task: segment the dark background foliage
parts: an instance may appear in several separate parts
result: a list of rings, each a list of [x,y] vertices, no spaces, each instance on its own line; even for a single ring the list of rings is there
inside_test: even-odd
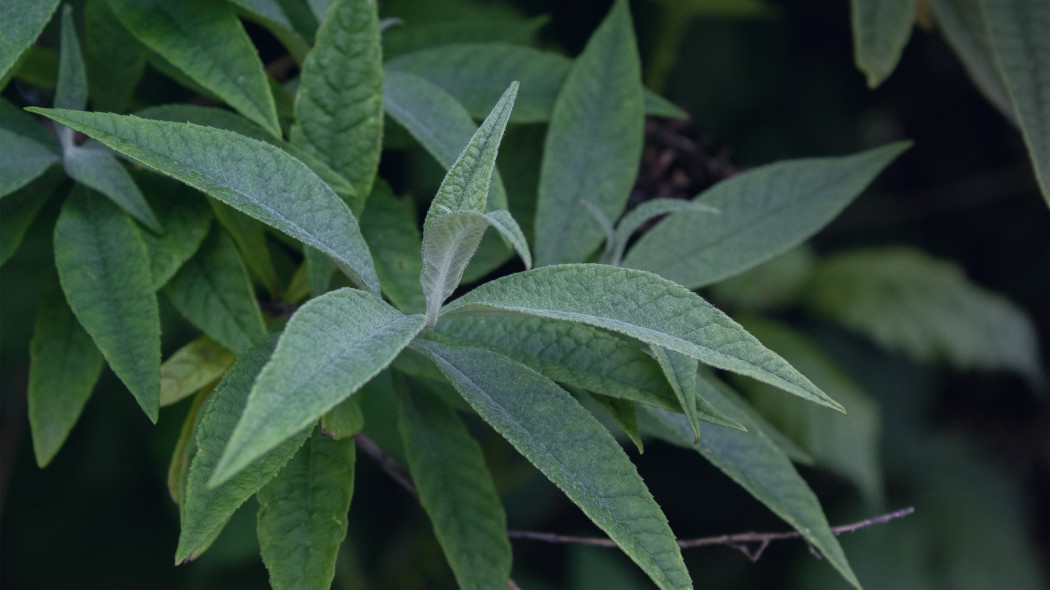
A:
[[[974,282],[1005,295],[1030,313],[1046,350],[1050,263],[1047,209],[1038,192],[1019,133],[980,95],[938,32],[917,29],[895,74],[873,91],[853,65],[847,2],[782,0],[768,17],[737,19],[701,17],[689,23],[664,83],[663,94],[690,112],[691,123],[671,131],[697,142],[713,169],[742,169],[786,158],[844,154],[897,139],[912,138],[916,146],[880,176],[878,182],[813,241],[823,254],[854,246],[907,244],[961,264]],[[175,568],[171,564],[177,535],[177,511],[164,486],[166,466],[186,405],[166,409],[152,428],[112,374],[106,373],[64,449],[48,469],[38,470],[33,459],[25,407],[28,342],[40,286],[52,271],[48,232],[58,211],[54,200],[37,220],[18,254],[5,266],[0,284],[2,417],[0,467],[0,585],[9,590],[45,588],[266,588],[266,577],[254,543],[254,505],[241,510],[213,548],[196,564]],[[975,568],[1003,545],[1024,547],[1046,576],[1048,548],[1048,410],[1046,391],[1034,391],[1018,377],[917,365],[815,321],[789,317],[826,345],[881,405],[889,508],[913,504],[918,510],[910,519],[842,538],[860,580],[869,587],[923,587],[921,573],[949,586],[967,570],[958,560],[972,551]],[[433,588],[454,586],[421,508],[368,460],[361,458],[347,544],[340,558],[336,588]],[[724,476],[689,453],[653,443],[636,462],[680,537],[701,536],[749,530],[781,530],[787,527]],[[709,588],[837,587],[827,567],[815,563],[801,542],[774,545],[756,566],[728,547],[688,550],[685,558],[698,585]],[[474,423],[496,473],[512,527],[593,535],[584,517],[490,430]],[[515,577],[523,588],[562,587],[587,588],[645,587],[646,582],[616,550],[555,546],[515,540]],[[608,8],[609,2],[518,1],[525,14],[550,14],[540,39],[575,55]],[[834,524],[868,516],[851,487],[825,472],[803,469]],[[1007,514],[1007,525],[988,527],[987,546],[951,548],[952,528],[939,529],[943,543],[920,539],[923,521],[980,523]],[[632,2],[644,63],[665,39],[670,25],[657,2]],[[153,72],[141,83],[137,97],[144,102],[187,100],[191,95]],[[15,83],[4,94],[21,103],[47,102],[38,90]],[[438,179],[422,174],[403,180],[401,187],[426,196]],[[265,61],[277,58],[280,50],[265,33],[251,27]],[[190,333],[165,332],[166,352],[190,338]],[[378,410],[368,416],[374,429],[384,421]],[[413,172],[412,165],[395,161],[393,170]],[[878,553],[888,545],[906,557]]]

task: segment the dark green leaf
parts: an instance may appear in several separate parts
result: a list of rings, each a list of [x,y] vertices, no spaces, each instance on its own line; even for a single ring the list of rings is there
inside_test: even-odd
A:
[[[364,428],[364,417],[360,402],[360,397],[355,395],[344,400],[323,416],[321,423],[323,433],[337,440],[354,436]]]
[[[406,313],[424,313],[426,304],[419,279],[422,270],[422,264],[420,256],[421,240],[413,203],[408,199],[398,199],[386,183],[381,180],[375,184],[361,217],[361,229],[366,240],[370,245],[377,273],[383,286],[383,292],[394,305]]]
[[[538,32],[549,20],[547,16],[542,15],[532,18],[488,18],[480,21],[476,16],[431,22],[421,19],[413,19],[386,32],[383,37],[383,51],[385,56],[394,57],[432,47],[454,43],[471,42],[492,42],[530,44]]]
[[[82,146],[67,145],[64,150],[63,164],[68,175],[78,182],[105,195],[123,210],[134,217],[155,233],[163,233],[163,228],[129,173],[120,162],[107,148],[95,143]]]
[[[892,73],[910,36],[915,17],[917,0],[851,0],[851,19],[853,34],[855,58],[858,68],[866,74],[869,86],[875,88]]]
[[[212,212],[204,198],[198,193],[181,184],[157,175],[141,179],[145,193],[149,195],[148,200],[165,230],[164,234],[158,235],[147,231],[139,232],[146,245],[155,289],[163,287],[183,264],[195,254],[212,224]]]
[[[32,118],[5,99],[0,98],[0,175],[0,197],[13,193],[40,176],[51,166],[61,160],[60,147],[54,135]]]
[[[91,0],[85,3],[85,42],[84,51],[92,104],[95,110],[103,112],[124,112],[144,71],[146,62],[146,51],[118,20],[105,0]]]
[[[237,244],[243,259],[250,270],[262,283],[272,296],[278,293],[279,285],[276,271],[266,238],[265,227],[262,223],[220,202],[213,200],[208,200],[216,218]]]
[[[635,446],[640,454],[644,452],[644,445],[638,428],[636,408],[634,402],[602,395],[596,395],[591,398],[607,411],[619,425],[622,430]]]
[[[169,464],[167,482],[169,494],[175,503],[180,505],[180,519],[184,511],[181,505],[185,496],[186,485],[190,462],[197,450],[194,443],[197,427],[202,415],[201,411],[208,396],[213,388],[208,388],[197,393],[186,415]]]
[[[61,173],[52,171],[0,201],[0,265],[4,264],[13,256],[40,210],[63,179]]]
[[[668,382],[674,391],[684,412],[686,418],[694,433],[694,442],[698,441],[700,436],[699,418],[697,405],[698,399],[696,380],[698,361],[685,355],[656,346],[649,347],[663,370]]]
[[[5,86],[10,72],[20,56],[40,35],[59,3],[59,0],[11,0],[0,4],[0,22],[4,23],[4,35],[0,37],[0,87]]]

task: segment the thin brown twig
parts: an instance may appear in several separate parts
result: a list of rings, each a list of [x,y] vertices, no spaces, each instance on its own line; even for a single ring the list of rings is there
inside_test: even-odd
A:
[[[361,432],[353,437],[357,448],[374,460],[383,472],[396,482],[418,501],[419,495],[410,477],[400,465],[380,448],[368,437]]]

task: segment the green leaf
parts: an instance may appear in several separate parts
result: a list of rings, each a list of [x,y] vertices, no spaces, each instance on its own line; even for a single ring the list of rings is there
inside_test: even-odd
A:
[[[77,421],[102,371],[103,358],[90,337],[82,328],[61,297],[48,297],[38,310],[35,327],[29,350],[28,412],[34,451],[38,466],[45,467],[57,453]]]
[[[595,395],[590,398],[608,412],[635,446],[640,454],[644,453],[644,445],[638,428],[636,408],[634,402],[602,395]]]
[[[841,406],[733,321],[694,293],[681,286],[650,273],[601,265],[581,264],[546,267],[507,276],[487,283],[445,306],[442,316],[469,313],[516,313],[576,322],[606,329],[695,358],[708,365],[745,375],[770,384],[808,400],[841,411]]]
[[[910,36],[915,17],[917,0],[851,0],[851,20],[854,44],[855,60],[858,68],[865,73],[870,87],[875,88],[890,75],[895,68]]]
[[[817,344],[786,326],[772,321],[754,317],[742,322],[747,329],[809,376],[824,389],[836,392],[836,396],[847,408],[849,415],[829,416],[823,412],[817,413],[812,405],[799,403],[761,384],[740,380],[739,385],[759,411],[781,431],[802,447],[821,465],[851,480],[862,493],[869,507],[881,509],[884,486],[879,456],[880,418],[878,406]]]
[[[203,406],[213,388],[207,388],[197,393],[185,417],[169,463],[167,478],[168,493],[175,503],[180,505],[180,520],[184,511],[182,506],[184,500],[190,462],[197,450],[194,442],[197,428],[201,419]]]
[[[229,0],[248,19],[260,24],[273,34],[289,52],[298,63],[302,63],[303,57],[309,49],[309,41],[312,40],[317,28],[317,21],[304,2],[281,0]]]
[[[0,265],[4,264],[14,255],[37,215],[48,199],[64,178],[59,172],[52,172],[43,176],[0,201]]]
[[[1050,41],[1050,14],[1044,0],[981,0],[991,45],[1011,99],[1016,117],[1023,134],[1044,199],[1050,204],[1050,98]]]
[[[231,207],[214,200],[208,200],[216,218],[236,242],[243,259],[250,270],[262,283],[273,297],[279,292],[279,282],[266,238],[265,226],[255,219],[239,212]]]
[[[840,574],[856,588],[860,586],[848,563],[836,538],[832,533],[817,498],[792,465],[788,458],[761,430],[757,424],[725,398],[717,387],[710,387],[707,397],[719,410],[747,427],[749,432],[715,426],[704,426],[699,442],[693,443],[693,432],[684,416],[657,409],[642,408],[639,417],[643,431],[675,445],[694,449],[797,530],[810,545],[817,549]]]
[[[491,43],[456,43],[421,50],[394,58],[384,64],[385,70],[409,73],[422,77],[449,93],[475,118],[484,118],[509,83],[519,80],[521,87],[510,123],[537,123],[549,121],[556,97],[564,84],[572,65],[572,60],[562,55],[522,45],[495,42]],[[685,113],[656,94],[646,90],[644,100],[646,115],[685,118]]]
[[[64,148],[63,166],[68,175],[78,182],[104,195],[155,233],[163,233],[163,228],[129,173],[109,150],[97,144],[86,144],[82,146],[68,145]]]
[[[786,161],[753,169],[721,182],[693,200],[721,210],[720,216],[686,211],[671,215],[642,236],[624,259],[623,266],[654,272],[691,289],[702,287],[744,271],[799,244],[823,227],[863,190],[881,170],[908,147],[908,143],[900,142],[847,157]]]
[[[0,197],[11,194],[42,175],[49,167],[61,160],[60,147],[54,136],[36,121],[4,98],[0,98]]]
[[[252,461],[315,421],[352,394],[389,364],[426,324],[422,316],[405,316],[373,295],[352,289],[340,289],[311,300],[297,311],[288,323],[273,356],[256,381],[244,412],[212,477],[210,485],[219,485],[228,480]]]
[[[176,351],[161,366],[161,378],[160,401],[161,407],[172,405],[197,392],[209,384],[219,379],[236,360],[235,354],[207,336],[203,336],[192,341]]]
[[[931,0],[930,4],[935,14],[937,25],[963,64],[978,88],[991,103],[1010,120],[1016,124],[1013,106],[1002,75],[996,62],[980,2],[980,0]]]
[[[422,263],[420,255],[422,244],[414,206],[411,200],[398,198],[386,183],[381,180],[375,184],[361,217],[361,229],[366,241],[370,244],[378,277],[383,287],[383,292],[394,305],[406,313],[424,313],[426,304],[419,279],[422,269]]]
[[[196,254],[185,263],[165,286],[164,291],[176,309],[192,323],[235,354],[240,354],[265,337],[266,328],[245,268],[232,239],[219,227],[213,227]]]
[[[43,47],[36,45],[31,45],[18,60],[17,67],[9,72],[10,77],[20,80],[31,85],[50,90],[54,89],[57,78],[59,53],[57,49]],[[0,83],[4,83],[8,78],[1,78]]]
[[[673,534],[662,512],[624,452],[604,427],[566,392],[538,373],[501,355],[481,349],[451,347],[418,339],[417,346],[427,353],[480,416],[563,491],[601,529],[662,588],[692,588],[691,583]]]
[[[50,19],[60,0],[13,0],[4,2],[0,7],[0,22],[4,23],[4,34],[0,39],[0,87],[5,85],[11,70],[22,54],[39,36]]]
[[[424,222],[422,248],[423,267],[421,282],[427,301],[426,321],[431,325],[435,323],[440,306],[458,285],[466,267],[481,241],[488,219],[482,215],[485,209],[499,145],[513,106],[518,84],[513,82],[471,138],[444,178],[431,204]]]
[[[371,189],[377,171],[381,150],[383,123],[383,76],[379,26],[374,0],[336,0],[329,9],[318,31],[316,44],[304,61],[295,103],[295,122],[291,131],[291,142],[312,154],[348,180],[357,190],[361,200],[353,210],[359,214]]]
[[[323,416],[321,422],[322,432],[326,435],[337,440],[352,437],[363,430],[365,422],[359,396],[354,395],[344,400]]]
[[[282,135],[274,103],[260,58],[243,27],[228,4],[206,0],[182,0],[175,2],[160,0],[107,0],[122,24],[142,43],[160,55],[187,76],[277,137]]]
[[[190,463],[182,505],[182,526],[175,558],[176,565],[199,556],[221,530],[225,523],[241,504],[266,485],[293,456],[309,436],[310,429],[304,429],[257,459],[224,484],[214,487],[207,486],[207,482],[245,407],[252,384],[278,343],[275,334],[260,343],[239,358],[209,397],[196,436],[196,452]]]
[[[531,18],[486,18],[480,21],[476,15],[469,15],[464,18],[443,19],[437,22],[420,19],[413,19],[386,32],[383,37],[383,51],[385,56],[393,57],[440,45],[465,42],[493,42],[529,44],[533,42],[537,32],[550,20],[545,14]]]
[[[355,446],[352,440],[335,441],[316,432],[271,482],[258,492],[259,505],[257,529],[262,559],[269,571],[271,587],[277,590],[326,590],[331,587],[335,574],[337,552],[347,532],[347,512],[350,506],[354,483]]]
[[[146,61],[146,51],[124,27],[104,0],[92,0],[84,4],[85,35],[84,54],[92,104],[95,111],[120,113],[125,111],[144,72]]]
[[[88,99],[88,90],[86,70],[83,59],[77,34],[73,20],[72,7],[67,5],[63,10],[61,20],[61,37],[59,66],[54,101],[54,107],[63,109],[82,110],[86,108]]]
[[[1024,312],[1011,302],[969,281],[961,268],[952,263],[937,259],[913,249],[894,247],[843,252],[827,259],[818,266],[804,293],[804,302],[812,309],[866,336],[887,349],[904,353],[923,362],[944,361],[958,367],[983,370],[1000,369],[1013,370],[1035,381],[1043,380],[1043,369],[1034,326]]]
[[[316,297],[328,291],[330,286],[335,269],[334,264],[321,252],[313,248],[306,246],[303,251],[309,291],[310,295]]]
[[[353,215],[328,186],[304,164],[274,146],[227,131],[187,124],[148,120],[127,116],[69,111],[33,109],[65,125],[75,128],[126,155],[185,183],[234,208],[326,253],[352,279],[378,294],[379,286],[369,252]]]
[[[699,440],[700,434],[699,417],[697,408],[698,398],[696,382],[697,378],[698,360],[658,346],[651,346],[650,348],[676,395],[683,410],[688,422],[694,433],[694,443]]]
[[[158,290],[165,285],[182,265],[194,255],[207,235],[212,224],[212,212],[202,196],[188,187],[157,175],[142,179],[144,193],[150,195],[148,200],[165,230],[164,234],[160,235],[145,231],[140,233],[148,252],[154,289]]]
[[[412,479],[419,493],[419,501],[430,518],[435,533],[460,588],[466,590],[479,590],[505,587],[510,577],[512,554],[506,526],[506,517],[494,483],[485,462],[481,447],[469,434],[466,427],[451,409],[431,394],[420,389],[400,394],[400,431]]]
[[[663,198],[657,198],[643,202],[623,216],[617,224],[611,241],[612,249],[609,258],[609,263],[618,267],[622,261],[624,251],[628,242],[635,232],[650,220],[656,217],[672,213],[685,212],[693,212],[713,214],[720,214],[719,210],[704,203],[679,199]]]
[[[643,143],[644,112],[640,65],[627,0],[618,0],[574,63],[554,106],[545,145],[536,215],[536,257],[538,266],[585,260],[601,242],[604,233],[579,204],[582,199],[590,202],[610,219],[618,218],[625,205],[637,174]]]
[[[152,422],[156,422],[159,409],[160,371],[160,318],[146,249],[133,222],[102,195],[78,187],[74,189],[61,211],[54,229],[55,261],[63,291],[74,313],[116,374],[125,384]]]

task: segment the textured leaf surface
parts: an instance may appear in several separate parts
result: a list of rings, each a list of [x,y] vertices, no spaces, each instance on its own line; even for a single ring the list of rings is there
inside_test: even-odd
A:
[[[59,3],[59,0],[11,0],[0,4],[0,22],[4,23],[4,34],[0,39],[0,80],[6,81],[10,71],[21,55],[40,35]]]
[[[473,135],[444,178],[432,202],[424,221],[422,247],[423,270],[421,274],[421,282],[427,301],[427,322],[432,325],[436,321],[439,308],[444,301],[457,287],[465,269],[478,246],[489,220],[482,215],[485,209],[499,145],[513,106],[518,84],[512,83],[486,119]]]
[[[809,544],[816,548],[843,577],[855,587],[860,586],[848,563],[836,538],[831,532],[817,498],[797,472],[786,455],[769,440],[757,424],[721,395],[717,387],[711,387],[707,397],[718,409],[747,427],[749,432],[715,426],[703,426],[699,442],[693,443],[693,432],[684,416],[657,409],[641,408],[639,417],[643,430],[667,442],[697,451],[798,531]]]
[[[146,50],[124,27],[113,13],[106,1],[93,0],[85,3],[84,11],[85,27],[84,59],[87,70],[91,99],[94,110],[104,112],[124,112],[145,69],[146,59]]]
[[[271,587],[277,590],[326,590],[331,587],[335,575],[336,557],[347,530],[347,515],[354,487],[355,448],[352,440],[335,441],[324,436],[316,429],[313,435],[272,481],[259,491],[258,532],[261,556],[269,572]]]
[[[136,38],[194,81],[276,136],[281,134],[274,103],[260,57],[229,4],[207,0],[182,0],[175,2],[160,0],[107,0],[121,22]]]
[[[101,373],[103,366],[103,358],[91,338],[84,330],[61,298],[51,297],[38,310],[34,332],[29,349],[30,357],[28,395],[28,412],[35,456],[39,467],[45,467],[57,453],[77,421]]]
[[[1045,200],[1050,204],[1050,10],[1044,0],[981,0],[990,40],[997,62],[1013,104],[1013,110],[1020,126]]]
[[[1034,380],[1040,380],[1043,372],[1034,328],[1026,314],[1011,302],[969,281],[962,269],[953,264],[907,248],[885,248],[844,252],[829,258],[818,266],[804,293],[804,300],[809,307],[870,338],[887,349],[902,352],[922,361],[945,361],[961,368],[1014,370]]]
[[[841,406],[733,321],[694,293],[681,286],[649,273],[600,265],[581,264],[546,267],[507,276],[482,285],[446,306],[442,315],[462,313],[516,313],[583,323],[610,330],[687,355],[709,365],[752,377],[814,402],[841,410]]]
[[[186,481],[184,500],[182,504],[182,526],[174,563],[181,564],[187,559],[199,556],[237,508],[269,482],[292,457],[309,436],[310,430],[306,428],[257,459],[224,484],[214,487],[207,486],[207,482],[246,404],[253,381],[270,357],[277,343],[277,335],[268,338],[240,357],[227,373],[208,399],[196,436],[196,452],[191,461]]]
[[[746,270],[802,242],[823,227],[863,190],[883,168],[908,147],[908,143],[897,143],[846,157],[787,161],[757,168],[725,180],[693,199],[722,211],[720,215],[691,212],[674,213],[643,235],[624,259],[623,266],[651,271],[691,289],[702,287]]]
[[[477,119],[486,116],[491,107],[511,81],[518,81],[522,84],[511,118],[511,123],[533,123],[546,122],[550,119],[555,100],[572,66],[572,60],[562,55],[525,46],[505,43],[456,43],[421,50],[394,58],[384,64],[385,70],[410,73],[424,78],[451,94]],[[647,115],[684,117],[685,113],[650,91],[645,91],[645,111]]]
[[[478,590],[504,587],[510,577],[512,556],[506,528],[506,517],[494,483],[485,462],[481,447],[469,434],[466,427],[451,409],[431,394],[417,390],[401,393],[399,427],[412,479],[419,493],[420,502],[430,518],[436,535],[460,588]]]
[[[140,232],[149,256],[154,288],[159,289],[165,285],[186,260],[192,257],[208,234],[212,223],[212,212],[204,198],[188,187],[157,175],[153,175],[143,185],[143,191],[150,196],[148,200],[165,230],[161,236],[147,231]]]
[[[95,146],[78,147],[70,145],[64,149],[63,165],[68,175],[76,181],[103,194],[125,211],[156,233],[163,233],[164,229],[129,173],[113,154],[96,143]]]
[[[318,31],[316,44],[304,61],[295,103],[295,123],[291,132],[291,142],[320,159],[338,173],[347,178],[364,199],[370,192],[380,157],[383,120],[383,76],[379,26],[375,1],[336,0],[329,9]]]
[[[699,418],[697,405],[698,399],[696,382],[697,378],[698,361],[685,355],[656,346],[651,346],[650,348],[677,397],[689,424],[694,433],[694,442],[698,441],[700,436]]]
[[[875,88],[892,73],[910,36],[915,16],[917,0],[851,0],[851,20],[853,32],[855,58],[858,68],[866,74],[869,86]]]
[[[385,182],[377,182],[361,216],[361,230],[372,251],[375,266],[385,294],[394,305],[406,313],[424,313],[426,304],[419,279],[422,270],[422,262],[420,256],[422,245],[420,233],[413,204],[409,199],[399,199]]]
[[[57,108],[79,110],[85,109],[88,101],[88,90],[86,70],[77,34],[73,20],[72,7],[67,5],[62,11],[60,36],[61,40],[58,73],[55,90],[54,105]]]
[[[660,588],[692,588],[691,583],[673,534],[663,514],[624,452],[604,427],[566,392],[538,373],[501,355],[481,349],[451,347],[428,341],[417,341],[417,345],[426,352],[475,410],[577,505],[648,574]]]
[[[617,219],[623,210],[637,174],[643,142],[644,111],[640,64],[627,1],[619,0],[592,36],[582,54],[576,59],[554,106],[545,145],[536,215],[535,240],[537,266],[582,261],[601,243],[603,232],[580,204],[580,200],[589,201],[610,219]]]
[[[236,355],[209,337],[204,336],[190,342],[173,353],[161,366],[161,379],[160,402],[161,407],[176,403],[200,390],[212,382],[217,381],[236,359]]]
[[[164,292],[181,314],[218,342],[238,355],[261,340],[266,335],[266,328],[244,265],[231,238],[220,227],[213,227],[195,255],[185,263],[166,285]]]
[[[102,195],[83,189],[75,189],[63,207],[54,230],[55,261],[63,291],[74,313],[104,356],[112,369],[128,388],[152,422],[156,422],[159,409],[160,367],[160,318],[146,249],[133,222]]]
[[[0,98],[0,196],[5,196],[21,188],[40,176],[48,168],[61,160],[60,147],[54,136],[32,118],[5,99]]]
[[[405,316],[373,295],[352,289],[341,289],[312,300],[299,309],[288,323],[272,359],[258,377],[244,413],[212,478],[213,485],[221,484],[253,460],[312,423],[352,394],[389,364],[424,326],[423,316]]]
[[[117,115],[51,110],[38,110],[43,114],[93,137],[120,152],[202,191],[216,199],[297,239],[326,253],[349,276],[378,294],[379,286],[369,252],[352,213],[331,189],[304,164],[274,146],[224,130]]]

